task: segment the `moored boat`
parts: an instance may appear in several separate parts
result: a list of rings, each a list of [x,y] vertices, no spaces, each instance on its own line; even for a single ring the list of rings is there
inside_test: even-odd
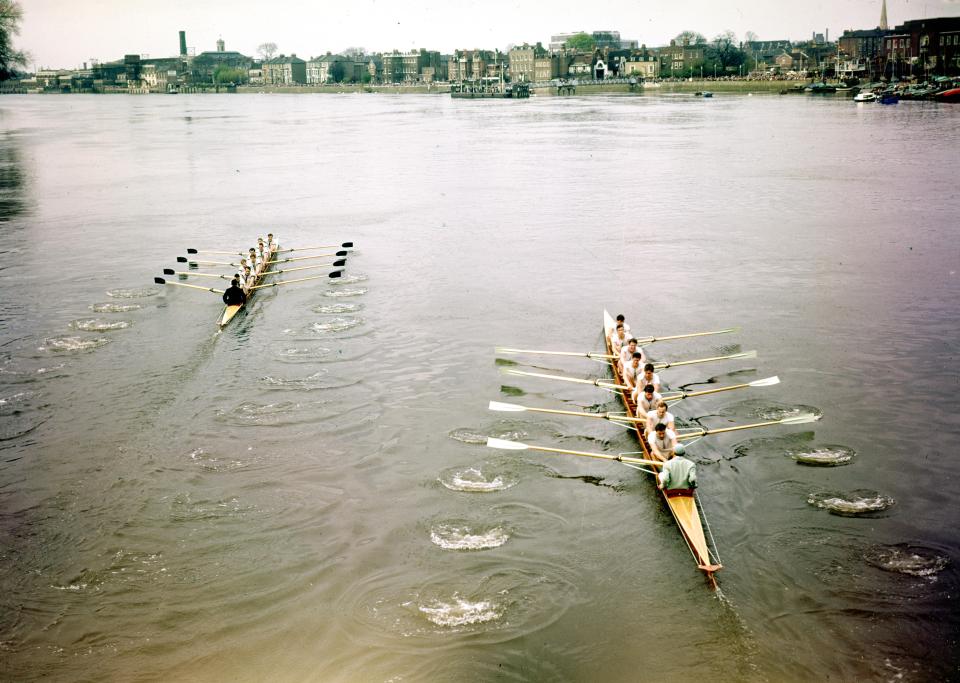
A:
[[[703,572],[711,587],[716,588],[717,583],[714,574],[723,567],[708,543],[704,531],[704,524],[701,518],[702,514],[695,491],[691,489],[681,489],[668,492],[660,491],[667,506],[670,510],[695,561],[699,570]],[[642,426],[639,422],[633,422],[631,428],[641,445],[644,460],[660,460],[649,449]],[[610,337],[615,327],[615,321],[605,309],[603,315],[603,331],[608,354],[613,355],[610,345]],[[635,406],[625,390],[618,391],[629,418],[636,417]],[[617,370],[615,360],[609,361],[616,384],[621,384],[622,380]]]
[[[853,101],[856,102],[873,102],[877,100],[877,98],[875,94],[871,92],[861,92],[854,96]]]

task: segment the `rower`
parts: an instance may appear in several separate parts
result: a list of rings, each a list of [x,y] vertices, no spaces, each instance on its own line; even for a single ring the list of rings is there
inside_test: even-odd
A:
[[[623,378],[632,394],[636,393],[637,382],[640,375],[642,375],[641,365],[642,355],[640,352],[634,352],[630,361],[625,367],[622,374]]]
[[[256,277],[249,266],[245,266],[243,272],[241,281],[242,283],[242,287],[245,291],[249,291],[256,283]]]
[[[658,488],[667,492],[680,490],[692,493],[697,486],[696,464],[684,457],[686,448],[681,444],[676,444],[672,456],[664,463],[661,471],[658,476]]]
[[[659,376],[654,371],[654,367],[652,363],[647,363],[643,366],[643,370],[638,379],[639,386],[653,385],[655,391],[659,392],[661,388],[661,384]]]
[[[276,242],[275,244],[274,239],[273,233],[268,233],[267,235],[266,250],[268,254],[272,254],[277,247]]]
[[[620,354],[619,368],[622,374],[625,368],[632,360],[634,353],[640,352],[641,356],[641,363],[646,363],[646,358],[641,348],[639,350],[637,339],[633,338],[630,338],[626,345],[621,349]]]
[[[623,325],[625,333],[629,335],[630,333],[630,327],[625,321],[625,316],[622,314],[618,314],[616,317],[616,324],[620,325],[621,324]]]
[[[622,324],[618,324],[610,337],[610,343],[612,354],[618,357],[622,349],[627,340],[624,326]]]
[[[637,408],[637,414],[642,416],[649,414],[650,411],[654,411],[662,400],[661,394],[657,393],[652,385],[646,385],[643,389],[643,393],[635,400]]]
[[[675,431],[675,419],[672,413],[668,412],[668,407],[665,402],[660,401],[654,410],[650,411],[645,415],[647,416],[646,429],[647,433],[653,433],[657,424],[664,424],[669,429]]]
[[[246,300],[246,293],[240,288],[238,279],[234,278],[231,282],[231,286],[224,291],[222,299],[227,306],[239,306],[245,304]]]
[[[258,256],[261,261],[265,261],[269,259],[266,258],[267,255],[263,238],[258,238],[258,243],[257,247],[258,251]]]
[[[663,460],[667,460],[672,457],[677,446],[677,440],[675,432],[662,423],[658,423],[655,427],[653,432],[650,433],[647,438],[652,454]]]
[[[261,259],[258,259],[255,247],[254,249],[252,246],[249,250],[248,257],[250,264],[251,269],[254,273],[258,273],[262,266]]]

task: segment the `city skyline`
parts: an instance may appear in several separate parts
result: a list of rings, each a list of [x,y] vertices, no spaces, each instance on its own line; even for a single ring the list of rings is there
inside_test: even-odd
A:
[[[174,56],[178,51],[178,30],[187,31],[187,44],[198,52],[215,49],[217,38],[223,38],[227,49],[254,56],[259,43],[276,42],[279,53],[296,53],[303,58],[360,46],[371,52],[425,48],[446,52],[467,48],[504,48],[510,44],[549,42],[551,34],[575,31],[617,30],[623,38],[653,47],[665,44],[683,30],[694,30],[709,38],[731,29],[741,41],[748,30],[763,40],[809,38],[815,32],[837,37],[845,30],[878,26],[882,0],[845,0],[841,3],[818,2],[802,7],[771,8],[764,0],[743,0],[729,9],[701,0],[665,7],[659,5],[647,8],[631,3],[598,13],[592,5],[572,0],[560,0],[548,5],[502,0],[461,2],[455,11],[449,5],[411,0],[360,0],[332,11],[301,0],[271,5],[269,16],[263,17],[263,4],[247,0],[192,3],[187,0],[172,0],[162,6],[137,0],[104,0],[74,4],[67,13],[59,0],[23,0],[23,26],[15,44],[31,54],[30,68],[72,68],[94,59],[111,60],[128,53],[155,57]],[[890,27],[913,18],[960,15],[960,0],[942,0],[913,4],[903,0],[887,0]]]

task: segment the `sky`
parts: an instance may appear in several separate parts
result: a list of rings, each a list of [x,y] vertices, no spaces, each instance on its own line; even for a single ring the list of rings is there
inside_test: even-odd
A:
[[[30,68],[76,68],[93,58],[108,62],[129,53],[154,57],[175,56],[179,51],[178,30],[186,30],[188,46],[199,52],[215,49],[216,39],[223,37],[227,48],[255,57],[258,45],[269,41],[278,45],[278,52],[306,58],[360,46],[369,52],[423,48],[449,53],[456,49],[503,49],[512,44],[548,42],[553,33],[617,29],[623,39],[634,39],[651,47],[665,44],[683,30],[694,30],[710,38],[729,28],[741,39],[750,30],[760,38],[801,40],[828,29],[832,39],[846,29],[871,29],[879,24],[881,0],[733,0],[676,0],[668,3],[650,0],[609,0],[601,3],[579,0],[258,0],[19,0],[24,16],[15,45],[31,54]],[[887,0],[890,27],[909,19],[960,15],[960,0]]]

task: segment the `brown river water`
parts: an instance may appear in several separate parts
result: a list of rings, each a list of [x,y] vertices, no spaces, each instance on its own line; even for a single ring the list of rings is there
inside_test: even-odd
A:
[[[918,102],[886,107],[838,98],[715,95],[464,101],[438,96],[7,96],[0,102],[0,679],[11,681],[623,681],[696,679],[702,681],[926,681],[960,679],[960,586],[956,491],[959,484],[960,216],[960,107]],[[582,358],[495,355],[494,346],[598,352],[602,309],[626,313],[637,334],[664,335],[739,326],[739,333],[650,345],[657,360],[681,360],[758,349],[758,358],[665,369],[664,382],[693,390],[779,375],[780,385],[682,401],[674,410],[683,425],[729,426],[813,411],[818,423],[706,437],[690,449],[699,466],[701,499],[723,563],[719,593],[709,591],[647,476],[616,463],[483,447],[487,436],[611,454],[638,450],[631,433],[604,420],[487,411],[489,400],[571,410],[618,410],[617,397],[596,387],[502,374],[508,368],[601,377],[605,366]],[[342,281],[318,280],[267,290],[224,333],[214,333],[219,300],[209,293],[152,284],[188,248],[243,249],[271,229],[286,248],[355,241]]]

